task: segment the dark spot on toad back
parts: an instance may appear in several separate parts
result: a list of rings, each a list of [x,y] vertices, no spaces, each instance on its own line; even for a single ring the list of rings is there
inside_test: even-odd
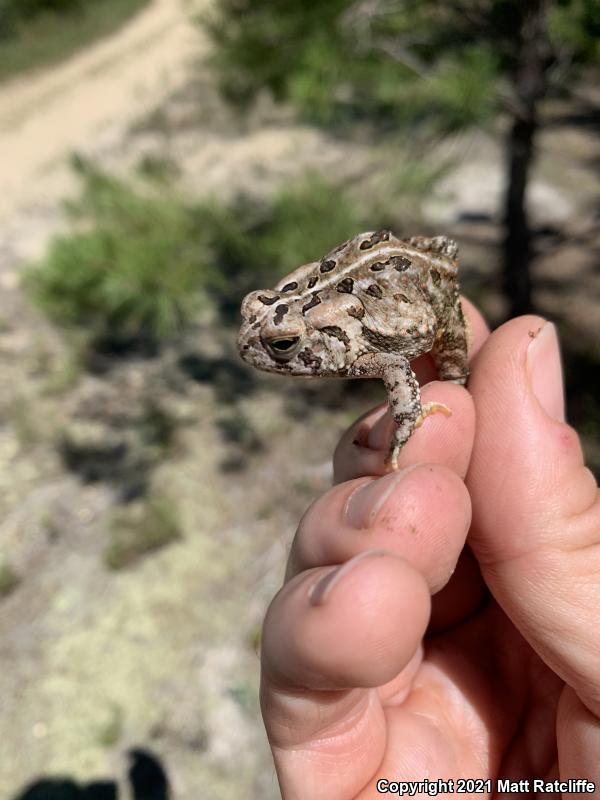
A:
[[[381,287],[376,284],[372,284],[367,288],[366,292],[371,296],[379,299],[382,298],[383,294]]]
[[[435,269],[431,269],[430,274],[433,282],[435,286],[439,286],[440,284],[441,278],[440,273],[436,270]]]
[[[311,300],[302,307],[302,313],[304,314],[314,307],[320,304],[321,300],[319,297],[317,292],[315,292],[312,297]]]
[[[360,307],[356,308],[357,307],[352,307],[347,310],[348,315],[357,319],[362,319],[365,313],[365,308],[361,305]]]
[[[359,246],[359,249],[364,250],[369,249],[375,245],[383,241],[388,241],[390,237],[391,233],[389,230],[381,230],[383,231],[378,231],[372,234],[369,238],[362,241]]]
[[[271,305],[278,301],[280,298],[276,295],[272,297],[269,297],[265,295],[259,295],[258,298],[263,304],[267,305]]]
[[[390,261],[393,267],[399,272],[404,271],[410,267],[412,262],[408,258],[400,256],[394,256]]]
[[[354,284],[354,282],[352,278],[347,277],[338,283],[336,287],[337,291],[341,293],[352,293]]]
[[[309,278],[307,286],[310,289],[314,287],[318,281],[318,275],[314,275]]]
[[[336,265],[336,261],[329,259],[328,261],[327,259],[320,262],[320,269],[321,273],[329,272],[334,269]]]
[[[297,289],[298,285],[299,284],[295,281],[291,281],[293,282],[288,283],[283,287],[281,291],[284,292],[288,292]]]
[[[384,270],[387,262],[383,262],[379,261],[374,263],[370,266],[371,271],[375,272]]]
[[[284,317],[288,312],[289,308],[287,304],[281,304],[276,307],[273,322],[275,325],[279,325]]]

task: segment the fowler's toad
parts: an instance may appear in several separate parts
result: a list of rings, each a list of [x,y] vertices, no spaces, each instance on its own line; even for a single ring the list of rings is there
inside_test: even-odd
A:
[[[254,291],[245,297],[241,310],[243,321],[237,341],[242,359],[259,369],[280,374],[356,378],[380,377],[385,384],[393,417],[397,425],[387,459],[393,469],[397,469],[399,452],[414,430],[428,414],[439,411],[449,414],[447,407],[437,403],[421,404],[419,386],[409,360],[430,351],[440,379],[464,384],[468,376],[466,331],[457,282],[457,244],[446,236],[398,239],[388,230],[360,234],[331,251],[320,261],[301,266],[278,283],[274,289]]]

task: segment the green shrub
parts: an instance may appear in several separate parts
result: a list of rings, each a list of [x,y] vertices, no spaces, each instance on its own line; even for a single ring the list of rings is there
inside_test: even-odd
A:
[[[147,186],[138,190],[117,179],[98,173],[83,164],[84,190],[82,198],[70,208],[72,217],[80,222],[80,230],[57,238],[51,245],[46,259],[28,270],[24,282],[34,299],[49,316],[63,324],[86,327],[95,341],[126,341],[137,338],[161,339],[175,335],[201,305],[205,295],[202,290],[209,261],[208,236],[193,209],[172,192]]]

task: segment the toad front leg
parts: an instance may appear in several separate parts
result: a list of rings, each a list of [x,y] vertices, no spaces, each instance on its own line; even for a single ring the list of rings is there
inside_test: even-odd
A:
[[[429,414],[441,412],[448,416],[452,413],[444,404],[433,402],[422,405],[420,398],[420,387],[408,359],[400,355],[389,353],[374,353],[359,357],[350,370],[349,376],[366,378],[377,377],[382,379],[387,389],[391,413],[397,426],[386,459],[392,470],[398,469],[398,459],[400,451],[411,435],[415,428],[419,427]]]

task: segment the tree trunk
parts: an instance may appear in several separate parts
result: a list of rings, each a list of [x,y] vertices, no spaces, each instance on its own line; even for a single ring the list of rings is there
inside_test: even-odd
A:
[[[545,93],[546,87],[547,43],[545,22],[547,0],[529,0],[521,5],[522,13],[517,43],[516,64],[513,79],[516,107],[507,141],[507,176],[504,212],[505,235],[503,245],[503,285],[510,317],[532,311],[532,283],[530,271],[532,256],[531,232],[527,213],[526,198],[528,180],[535,153],[535,137],[538,127],[538,103]]]

